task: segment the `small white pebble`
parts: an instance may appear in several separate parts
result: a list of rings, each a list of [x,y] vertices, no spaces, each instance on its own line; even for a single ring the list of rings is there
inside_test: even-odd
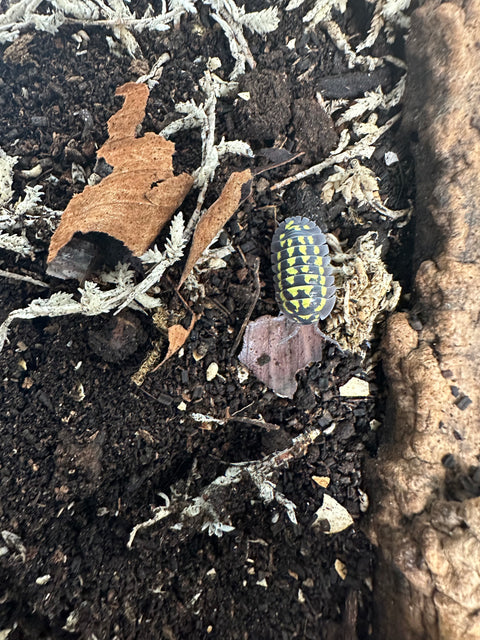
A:
[[[398,156],[395,152],[387,151],[385,154],[384,158],[386,166],[390,166],[398,162],[399,160]]]
[[[187,408],[187,406],[185,402],[183,400],[182,403],[181,401],[177,407],[177,409],[181,411],[185,411]]]
[[[255,583],[259,586],[261,586],[265,588],[268,588],[268,586],[267,582],[265,578],[261,579],[263,580],[259,580]]]
[[[317,527],[325,520],[329,523],[330,529],[324,533],[328,535],[334,534],[344,530],[353,524],[353,519],[346,509],[332,497],[326,493],[323,495],[323,505],[315,512],[316,520],[312,523],[312,527]]]
[[[217,375],[219,370],[218,364],[214,362],[212,362],[208,367],[206,373],[206,378],[207,382],[209,382],[213,380]]]
[[[340,396],[347,397],[366,397],[370,395],[370,390],[368,381],[362,379],[357,377],[353,377],[345,384],[339,388]]]
[[[249,376],[249,372],[247,368],[242,365],[238,365],[240,366],[237,366],[237,376],[240,383],[241,384],[245,383],[247,380]]]
[[[41,586],[46,584],[50,581],[51,577],[51,575],[50,574],[46,574],[46,575],[38,577],[35,582],[36,582],[36,584]]]
[[[367,512],[367,511],[369,507],[369,498],[366,492],[362,491],[359,487],[357,489],[359,496],[359,503],[360,509],[363,513]]]

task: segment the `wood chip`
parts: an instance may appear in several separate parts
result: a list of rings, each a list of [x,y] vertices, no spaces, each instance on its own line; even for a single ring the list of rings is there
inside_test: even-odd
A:
[[[345,579],[347,575],[347,570],[346,566],[341,560],[337,559],[336,558],[334,565],[336,571],[342,580],[346,580]]]
[[[330,478],[326,476],[312,476],[312,480],[318,485],[324,488],[328,487],[330,483]]]
[[[169,327],[168,332],[168,336],[169,346],[166,354],[162,360],[152,372],[158,369],[184,345],[190,334],[199,316],[192,314],[192,318],[189,326],[186,330],[182,325],[178,324]]]

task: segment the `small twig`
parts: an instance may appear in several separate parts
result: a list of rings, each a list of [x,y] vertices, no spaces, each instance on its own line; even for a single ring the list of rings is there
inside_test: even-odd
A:
[[[255,282],[255,290],[249,308],[233,346],[230,352],[230,356],[233,356],[237,349],[245,331],[247,325],[249,321],[257,302],[260,295],[260,290],[259,269],[260,261],[259,257],[256,257],[253,268],[253,274]]]
[[[160,394],[165,397],[164,398],[165,401],[163,401],[159,398],[147,391],[142,387],[137,388],[141,391],[146,395],[158,403],[164,406],[167,405],[172,404],[173,400],[173,398],[167,394]]]
[[[272,170],[296,160],[305,154],[305,152],[300,152],[293,155],[289,158],[285,160],[277,162],[273,164],[267,165],[269,166],[259,168],[253,171],[253,175],[256,177],[267,171]]]
[[[204,301],[205,301],[209,303],[220,311],[223,315],[227,316],[231,315],[228,309],[223,305],[219,302],[207,296],[205,296]]]
[[[0,270],[0,277],[3,277],[16,280],[24,281],[41,287],[48,288],[49,285],[39,280],[33,278],[29,276],[25,276],[17,274],[2,270]]]
[[[243,417],[232,416],[227,419],[228,422],[239,422],[249,424],[263,428],[268,431],[279,430],[280,428],[278,424],[266,422],[263,420],[251,418]]]
[[[188,303],[186,301],[181,295],[178,290],[178,289],[168,274],[167,273],[164,277],[168,282],[178,297],[180,301],[185,308],[187,312],[192,312],[192,310]]]

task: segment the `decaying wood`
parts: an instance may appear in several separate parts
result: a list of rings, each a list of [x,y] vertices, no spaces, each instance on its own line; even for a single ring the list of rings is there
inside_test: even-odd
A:
[[[406,136],[418,135],[418,145],[415,150],[417,177],[416,303],[414,309],[419,320],[412,327],[406,314],[398,313],[390,319],[384,343],[384,365],[391,387],[391,405],[385,421],[385,441],[371,470],[370,504],[374,505],[369,534],[382,550],[376,581],[377,617],[376,637],[394,640],[472,640],[480,638],[480,410],[480,299],[477,291],[480,278],[480,138],[478,128],[480,97],[480,59],[477,44],[480,27],[480,0],[468,0],[460,4],[431,2],[414,12],[408,51],[409,68],[405,122]]]

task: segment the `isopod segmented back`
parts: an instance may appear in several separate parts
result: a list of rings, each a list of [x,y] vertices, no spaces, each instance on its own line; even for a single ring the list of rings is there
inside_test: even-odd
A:
[[[312,324],[327,317],[331,312],[335,304],[335,288],[325,236],[314,222],[304,217],[297,216],[286,219],[278,228],[272,238],[271,252],[276,298],[281,310],[286,316],[301,324]]]

